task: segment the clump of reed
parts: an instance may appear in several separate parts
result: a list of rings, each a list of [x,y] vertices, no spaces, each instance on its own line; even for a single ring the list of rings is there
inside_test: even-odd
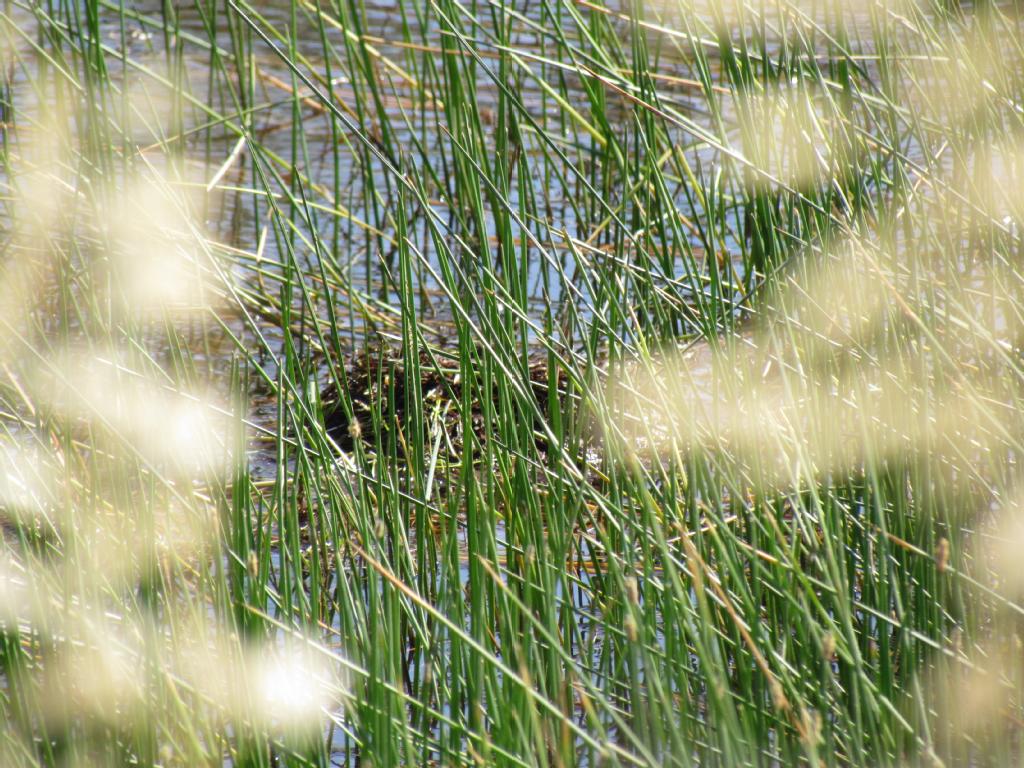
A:
[[[1022,120],[1024,55],[1018,9],[993,3],[811,3],[395,2],[109,4],[9,3],[0,10],[0,272],[0,762],[6,765],[1007,765],[1021,760],[1020,549]]]

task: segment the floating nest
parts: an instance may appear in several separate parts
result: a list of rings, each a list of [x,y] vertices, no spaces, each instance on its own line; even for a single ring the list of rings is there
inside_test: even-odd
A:
[[[411,442],[410,429],[414,428],[408,411],[417,400],[421,405],[424,437],[432,443],[438,437],[437,428],[443,428],[444,443],[450,452],[462,453],[466,423],[462,411],[466,383],[457,361],[446,355],[422,350],[418,355],[418,370],[408,370],[400,350],[386,346],[367,348],[347,357],[341,384],[347,388],[351,409],[346,407],[333,381],[321,393],[327,432],[342,450],[353,451],[358,440],[369,446],[378,440],[375,424],[379,425],[380,437],[390,434]],[[558,408],[565,406],[567,377],[563,371],[551,372],[546,356],[536,355],[530,358],[527,370],[530,391],[543,418],[550,416],[549,387],[556,386]],[[480,384],[472,388],[468,425],[481,441],[488,439]],[[534,425],[534,436],[543,443],[539,423]],[[497,405],[498,395],[496,388],[488,394]],[[418,389],[418,397],[411,387]]]

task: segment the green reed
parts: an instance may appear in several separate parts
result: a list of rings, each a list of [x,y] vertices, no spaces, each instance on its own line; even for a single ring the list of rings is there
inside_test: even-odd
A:
[[[1020,591],[1013,556],[1020,447],[1019,381],[1022,52],[1014,6],[663,3],[517,2],[197,2],[179,6],[7,2],[0,17],[4,279],[0,379],[4,556],[0,570],[0,750],[7,765],[595,765],[1005,765],[1020,759]],[[130,275],[154,253],[153,274],[185,253],[181,295],[171,274],[140,290]],[[704,401],[685,394],[691,374]]]

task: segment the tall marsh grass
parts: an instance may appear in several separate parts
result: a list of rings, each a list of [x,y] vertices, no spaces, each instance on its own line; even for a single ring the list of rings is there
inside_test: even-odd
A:
[[[1023,758],[1021,401],[1024,31],[1016,3],[637,0],[427,0],[198,0],[181,4],[7,0],[0,9],[0,529],[0,763],[13,766],[642,765],[1014,765]]]

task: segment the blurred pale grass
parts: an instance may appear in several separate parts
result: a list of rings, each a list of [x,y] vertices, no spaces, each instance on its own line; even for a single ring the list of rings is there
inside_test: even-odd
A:
[[[78,197],[75,178],[73,145],[69,132],[67,117],[54,107],[45,106],[37,113],[31,123],[19,130],[10,180],[13,194],[13,208],[11,220],[21,240],[30,244],[49,242],[57,232],[64,231],[73,223],[69,218]]]
[[[190,212],[195,204],[168,182],[151,167],[126,188],[117,191],[113,200],[104,204],[103,209],[95,212],[98,221],[107,222],[109,267],[120,290],[125,309],[129,313],[161,317],[168,313],[188,313],[209,309],[216,294],[211,283],[210,269],[204,265],[204,259],[209,257],[204,238],[195,226]]]
[[[802,83],[771,88],[768,92],[740,98],[736,105],[743,156],[758,173],[752,174],[754,187],[769,187],[780,184],[799,190],[811,189],[827,182],[837,170],[848,168],[853,160],[852,136],[856,135],[851,116],[842,114],[829,94],[810,92]]]
[[[746,0],[655,0],[652,4],[655,11],[676,18],[691,19],[714,29],[717,33],[739,35],[740,31],[765,25],[772,34],[782,36],[787,28],[795,26],[809,31],[823,26],[831,32],[848,26],[865,25],[876,15],[891,25],[922,7],[916,0],[848,0],[837,2],[816,2],[809,0],[769,4],[750,2]]]
[[[1024,644],[1019,605],[1024,592],[1024,493],[1017,476],[1017,484],[997,491],[989,508],[977,510],[977,523],[979,534],[970,554],[971,559],[993,573],[995,586],[1010,602],[1004,614],[999,616],[983,644],[966,649],[959,641],[948,650],[959,663],[943,667],[942,673],[934,673],[928,681],[948,726],[957,738],[984,743],[1012,738],[1017,724],[1013,713],[1021,705],[1020,692],[1024,676]]]
[[[967,27],[959,37],[950,35],[929,39],[924,47],[903,64],[904,76],[901,82],[906,91],[906,107],[917,117],[937,123],[953,136],[973,125],[983,125],[994,119],[999,122],[1007,111],[1019,111],[1022,107],[1017,101],[1022,83],[1021,64],[1024,51],[1020,41],[1007,36],[1006,31],[995,24],[978,23]]]
[[[61,638],[53,655],[44,667],[40,686],[44,693],[41,710],[51,727],[66,728],[74,719],[83,715],[94,720],[106,720],[123,727],[139,714],[145,703],[145,682],[146,666],[139,636],[128,638],[119,622],[109,620],[101,614],[79,616],[77,622],[61,628],[69,633],[56,636]]]
[[[156,167],[164,163],[151,147],[132,178],[118,186],[84,185],[76,170],[80,149],[66,126],[69,116],[48,111],[31,132],[22,132],[12,166],[14,238],[24,256],[7,260],[0,300],[9,330],[0,359],[33,415],[44,415],[71,429],[73,456],[35,446],[9,432],[0,450],[1,524],[38,536],[42,550],[23,549],[7,537],[0,560],[0,615],[4,624],[48,638],[53,652],[38,665],[37,692],[41,726],[49,730],[71,729],[84,721],[128,732],[152,720],[159,681],[171,681],[202,701],[194,727],[204,718],[253,722],[268,730],[321,729],[327,711],[337,709],[342,683],[328,654],[311,652],[306,641],[245,643],[205,617],[196,624],[196,636],[213,639],[186,647],[173,636],[156,635],[120,597],[157,573],[169,583],[195,581],[210,562],[220,558],[223,534],[209,490],[237,464],[237,416],[214,384],[186,383],[121,339],[106,345],[86,338],[26,351],[39,332],[30,323],[53,288],[57,266],[74,238],[91,237],[88,281],[82,281],[82,301],[103,301],[125,320],[180,321],[216,310],[206,238],[195,223],[195,184],[173,183]],[[145,83],[124,94],[129,110],[137,116],[149,110],[148,140],[161,139],[170,103],[156,103]],[[206,608],[186,600],[163,605],[163,620],[169,628],[196,622],[193,614]]]
[[[986,222],[997,221],[1014,234],[1019,233],[1024,217],[1024,140],[1011,137],[1001,137],[994,140],[986,136],[977,140],[972,144],[968,170],[952,181],[953,188],[981,213],[979,225],[984,227]]]
[[[46,612],[98,593],[114,596],[152,574],[164,572],[168,577],[179,571],[190,571],[216,554],[219,535],[218,520],[201,497],[184,502],[176,498],[146,499],[140,491],[122,510],[94,499],[103,489],[76,484],[76,491],[64,493],[59,521],[51,521],[44,527],[25,520],[1,519],[7,527],[17,522],[25,532],[32,532],[47,544],[42,553],[16,552],[8,546],[0,557],[0,612],[7,620],[46,624]],[[67,506],[73,498],[80,508],[68,511]]]
[[[48,606],[37,628],[49,638],[50,649],[39,665],[40,675],[37,681],[40,710],[47,728],[58,730],[73,727],[75,723],[103,724],[125,733],[160,716],[161,701],[170,696],[192,700],[191,727],[203,727],[203,721],[228,720],[282,734],[286,738],[318,734],[343,708],[349,696],[348,683],[335,653],[297,635],[260,643],[241,641],[237,635],[225,633],[210,618],[196,618],[185,612],[174,620],[181,632],[177,638],[153,632],[147,622],[80,605],[57,601]]]
[[[300,731],[322,725],[345,701],[348,683],[333,653],[304,638],[287,635],[282,640],[264,644],[240,644],[237,638],[215,633],[204,643],[193,643],[179,648],[173,666],[192,689],[228,715],[275,728]]]
[[[108,429],[113,437],[127,441],[127,446],[147,462],[165,467],[181,467],[192,473],[220,472],[230,465],[231,412],[210,393],[192,392],[170,386],[168,382],[142,373],[119,360],[120,356],[113,350],[72,349],[54,355],[40,365],[30,380],[32,389],[39,401],[70,418],[82,417],[95,426]]]
[[[873,462],[926,451],[931,462],[955,462],[965,472],[992,448],[1003,444],[1024,425],[1013,406],[1022,396],[1005,353],[1016,340],[1016,323],[1003,322],[998,329],[975,322],[958,339],[937,340],[924,328],[914,328],[916,302],[904,281],[885,265],[900,263],[874,246],[852,239],[837,246],[801,279],[790,278],[766,307],[761,324],[746,339],[724,340],[706,354],[669,354],[642,366],[630,366],[613,385],[609,400],[622,408],[629,442],[648,446],[652,455],[702,447],[717,450],[758,466],[760,483],[795,482],[799,485]],[[963,349],[994,346],[995,357],[980,364],[935,346],[955,342]],[[991,285],[978,285],[979,294],[999,301]],[[894,330],[904,338],[895,344],[883,342]],[[926,332],[916,340],[901,329]]]
[[[39,445],[23,440],[19,442],[16,436],[7,434],[0,448],[0,506],[9,520],[31,525],[39,520],[52,527],[55,523],[53,516],[59,501],[58,495],[60,464],[56,453],[44,451]]]

